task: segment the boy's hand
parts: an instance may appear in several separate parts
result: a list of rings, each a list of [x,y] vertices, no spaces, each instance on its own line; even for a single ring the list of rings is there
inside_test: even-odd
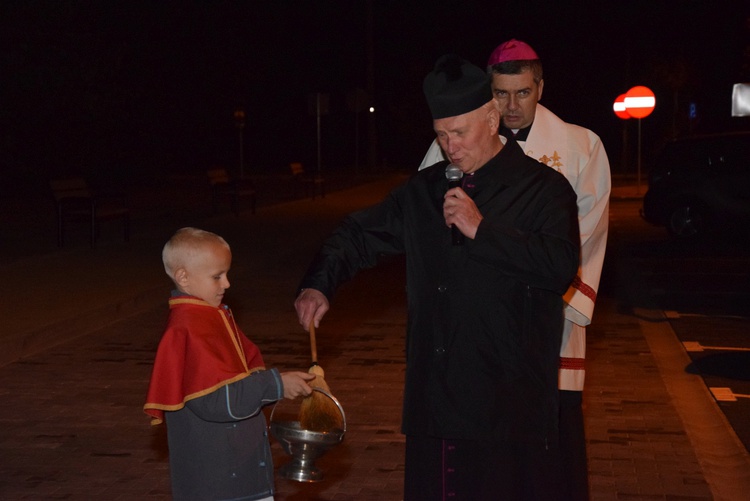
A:
[[[291,399],[301,396],[309,396],[313,390],[308,383],[309,382],[316,378],[315,374],[305,373],[307,372],[294,371],[296,372],[285,372],[281,374],[284,398]]]
[[[317,290],[308,288],[302,290],[296,299],[294,304],[298,317],[300,323],[307,332],[309,330],[312,321],[317,329],[320,321],[329,308],[329,301],[323,293]]]

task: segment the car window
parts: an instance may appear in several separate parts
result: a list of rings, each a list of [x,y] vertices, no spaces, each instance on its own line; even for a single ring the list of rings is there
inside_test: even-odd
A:
[[[663,179],[667,177],[676,181],[680,180],[685,181],[701,178],[709,179],[717,176],[734,175],[741,174],[744,180],[746,175],[750,176],[750,134],[707,137],[696,137],[676,140],[666,144],[657,158],[656,163],[651,166],[651,179]]]
[[[731,173],[750,172],[750,136],[721,137],[712,143],[709,150],[709,166],[718,173]]]
[[[709,162],[709,155],[707,151],[705,142],[701,141],[683,141],[674,142],[667,145],[659,162],[661,168],[668,172],[671,176],[684,176],[693,175],[706,166]]]

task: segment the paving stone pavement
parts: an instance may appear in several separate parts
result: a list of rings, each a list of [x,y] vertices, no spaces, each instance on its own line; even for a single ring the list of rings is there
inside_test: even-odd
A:
[[[165,427],[151,427],[141,409],[156,345],[166,318],[169,283],[160,266],[159,249],[176,228],[187,222],[223,234],[233,248],[234,260],[227,300],[244,331],[262,348],[267,365],[283,369],[305,369],[309,364],[309,340],[296,321],[292,306],[294,289],[315,248],[344,213],[379,199],[401,176],[390,176],[380,181],[328,194],[325,199],[291,201],[258,209],[257,215],[197,215],[178,220],[163,218],[137,232],[128,245],[112,240],[93,250],[83,246],[16,260],[0,267],[5,276],[27,277],[28,301],[7,307],[2,316],[22,319],[7,322],[0,339],[14,333],[30,354],[0,367],[0,393],[5,404],[0,411],[0,499],[70,499],[155,500],[170,499]],[[633,291],[615,285],[603,288],[589,333],[587,387],[584,398],[592,500],[741,500],[750,492],[750,462],[697,376],[685,375],[678,342],[658,312],[630,302]],[[392,259],[343,286],[318,332],[318,356],[332,390],[345,409],[348,427],[344,441],[316,461],[325,476],[319,483],[298,483],[277,476],[277,500],[401,500],[404,438],[399,432],[404,365],[403,353],[406,313],[401,260]],[[276,469],[290,460],[271,438]],[[37,311],[47,307],[56,311],[55,318]],[[64,295],[65,309],[53,306]],[[58,332],[68,341],[55,345]]]

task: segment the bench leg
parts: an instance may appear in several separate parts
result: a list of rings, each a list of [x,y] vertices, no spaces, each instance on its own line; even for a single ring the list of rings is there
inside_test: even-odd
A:
[[[129,242],[130,232],[130,216],[128,215],[123,218],[124,220],[123,224],[124,228],[124,238],[125,242]]]
[[[61,210],[58,209],[58,222],[57,241],[58,247],[63,247],[64,241],[64,225],[63,218]]]
[[[95,211],[93,209],[91,212],[92,216],[91,217],[91,227],[90,244],[91,248],[94,248],[95,246],[97,234],[96,215]]]

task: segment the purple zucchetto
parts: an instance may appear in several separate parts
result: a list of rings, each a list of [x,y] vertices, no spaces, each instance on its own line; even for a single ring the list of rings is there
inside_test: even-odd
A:
[[[527,43],[514,39],[512,39],[499,45],[492,53],[488,61],[487,65],[490,66],[508,61],[529,60],[535,60],[539,58],[535,51]]]

